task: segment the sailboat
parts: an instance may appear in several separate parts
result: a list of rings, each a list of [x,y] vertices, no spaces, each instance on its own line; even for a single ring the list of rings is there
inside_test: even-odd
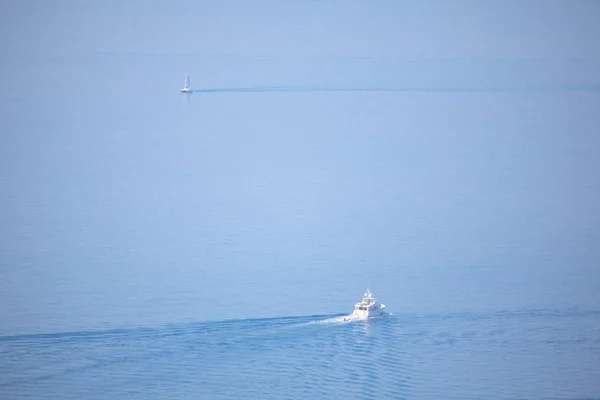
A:
[[[184,85],[181,89],[180,92],[183,93],[192,93],[193,91],[191,87],[191,85],[189,75],[186,74]]]

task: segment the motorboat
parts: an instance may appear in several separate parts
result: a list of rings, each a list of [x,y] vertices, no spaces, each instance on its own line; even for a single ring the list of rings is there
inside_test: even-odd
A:
[[[191,87],[191,84],[189,76],[186,74],[184,85],[181,89],[180,92],[183,93],[193,93],[193,91]]]
[[[352,314],[344,318],[345,322],[354,319],[366,319],[370,317],[374,317],[383,315],[385,307],[385,305],[380,303],[373,296],[373,295],[368,288],[367,291],[364,295],[361,301],[356,303]]]

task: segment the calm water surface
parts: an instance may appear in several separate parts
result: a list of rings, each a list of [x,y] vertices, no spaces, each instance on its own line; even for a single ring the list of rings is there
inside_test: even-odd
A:
[[[381,398],[501,398],[588,398],[596,396],[600,387],[594,380],[599,347],[600,313],[544,310],[522,310],[495,313],[415,314],[390,315],[366,321],[344,323],[341,316],[314,316],[181,324],[159,327],[32,335],[6,336],[1,339],[1,353],[3,360],[1,390],[4,398],[106,398],[126,396],[130,398],[191,398],[197,396],[211,398],[345,398],[358,399]]]
[[[116,5],[62,1],[49,5],[25,2],[4,4],[0,17],[0,356],[0,399],[348,398],[367,399],[419,398],[600,398],[600,111],[600,69],[598,9],[594,2],[460,3],[383,4],[303,2],[230,7],[179,2],[165,8],[134,1]],[[368,286],[392,313],[384,318],[350,323],[340,321]],[[186,97],[178,92],[187,71],[197,92]]]

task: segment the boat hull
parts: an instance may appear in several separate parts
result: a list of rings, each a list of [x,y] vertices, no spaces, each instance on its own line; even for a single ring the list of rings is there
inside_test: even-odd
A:
[[[384,307],[386,306],[384,306],[377,310],[355,310],[352,314],[352,318],[359,319],[366,319],[371,317],[375,317],[382,316],[384,313]]]

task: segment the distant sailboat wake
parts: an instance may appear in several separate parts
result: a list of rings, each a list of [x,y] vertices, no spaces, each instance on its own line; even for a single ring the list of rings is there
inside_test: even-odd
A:
[[[426,90],[433,91],[439,91],[444,89],[432,89],[392,87],[355,87],[333,86],[257,86],[253,87],[241,87],[219,88],[210,88],[193,90],[194,93],[256,93],[279,92],[401,92],[422,91]]]
[[[403,86],[393,87],[371,87],[349,86],[269,86],[235,87],[209,88],[192,90],[187,84],[184,88],[186,93],[262,93],[285,92],[460,92],[546,92],[569,91],[575,92],[588,91],[600,91],[600,87],[594,86],[540,86],[533,87],[529,86],[517,87],[431,87],[424,86],[420,87]]]
[[[320,92],[365,91],[397,91],[402,89],[385,88],[347,87],[321,86],[256,86],[254,87],[241,87],[219,88],[212,88],[193,90],[196,93],[214,93],[223,92],[223,93],[230,92],[239,93],[252,92],[256,93],[263,92]]]

